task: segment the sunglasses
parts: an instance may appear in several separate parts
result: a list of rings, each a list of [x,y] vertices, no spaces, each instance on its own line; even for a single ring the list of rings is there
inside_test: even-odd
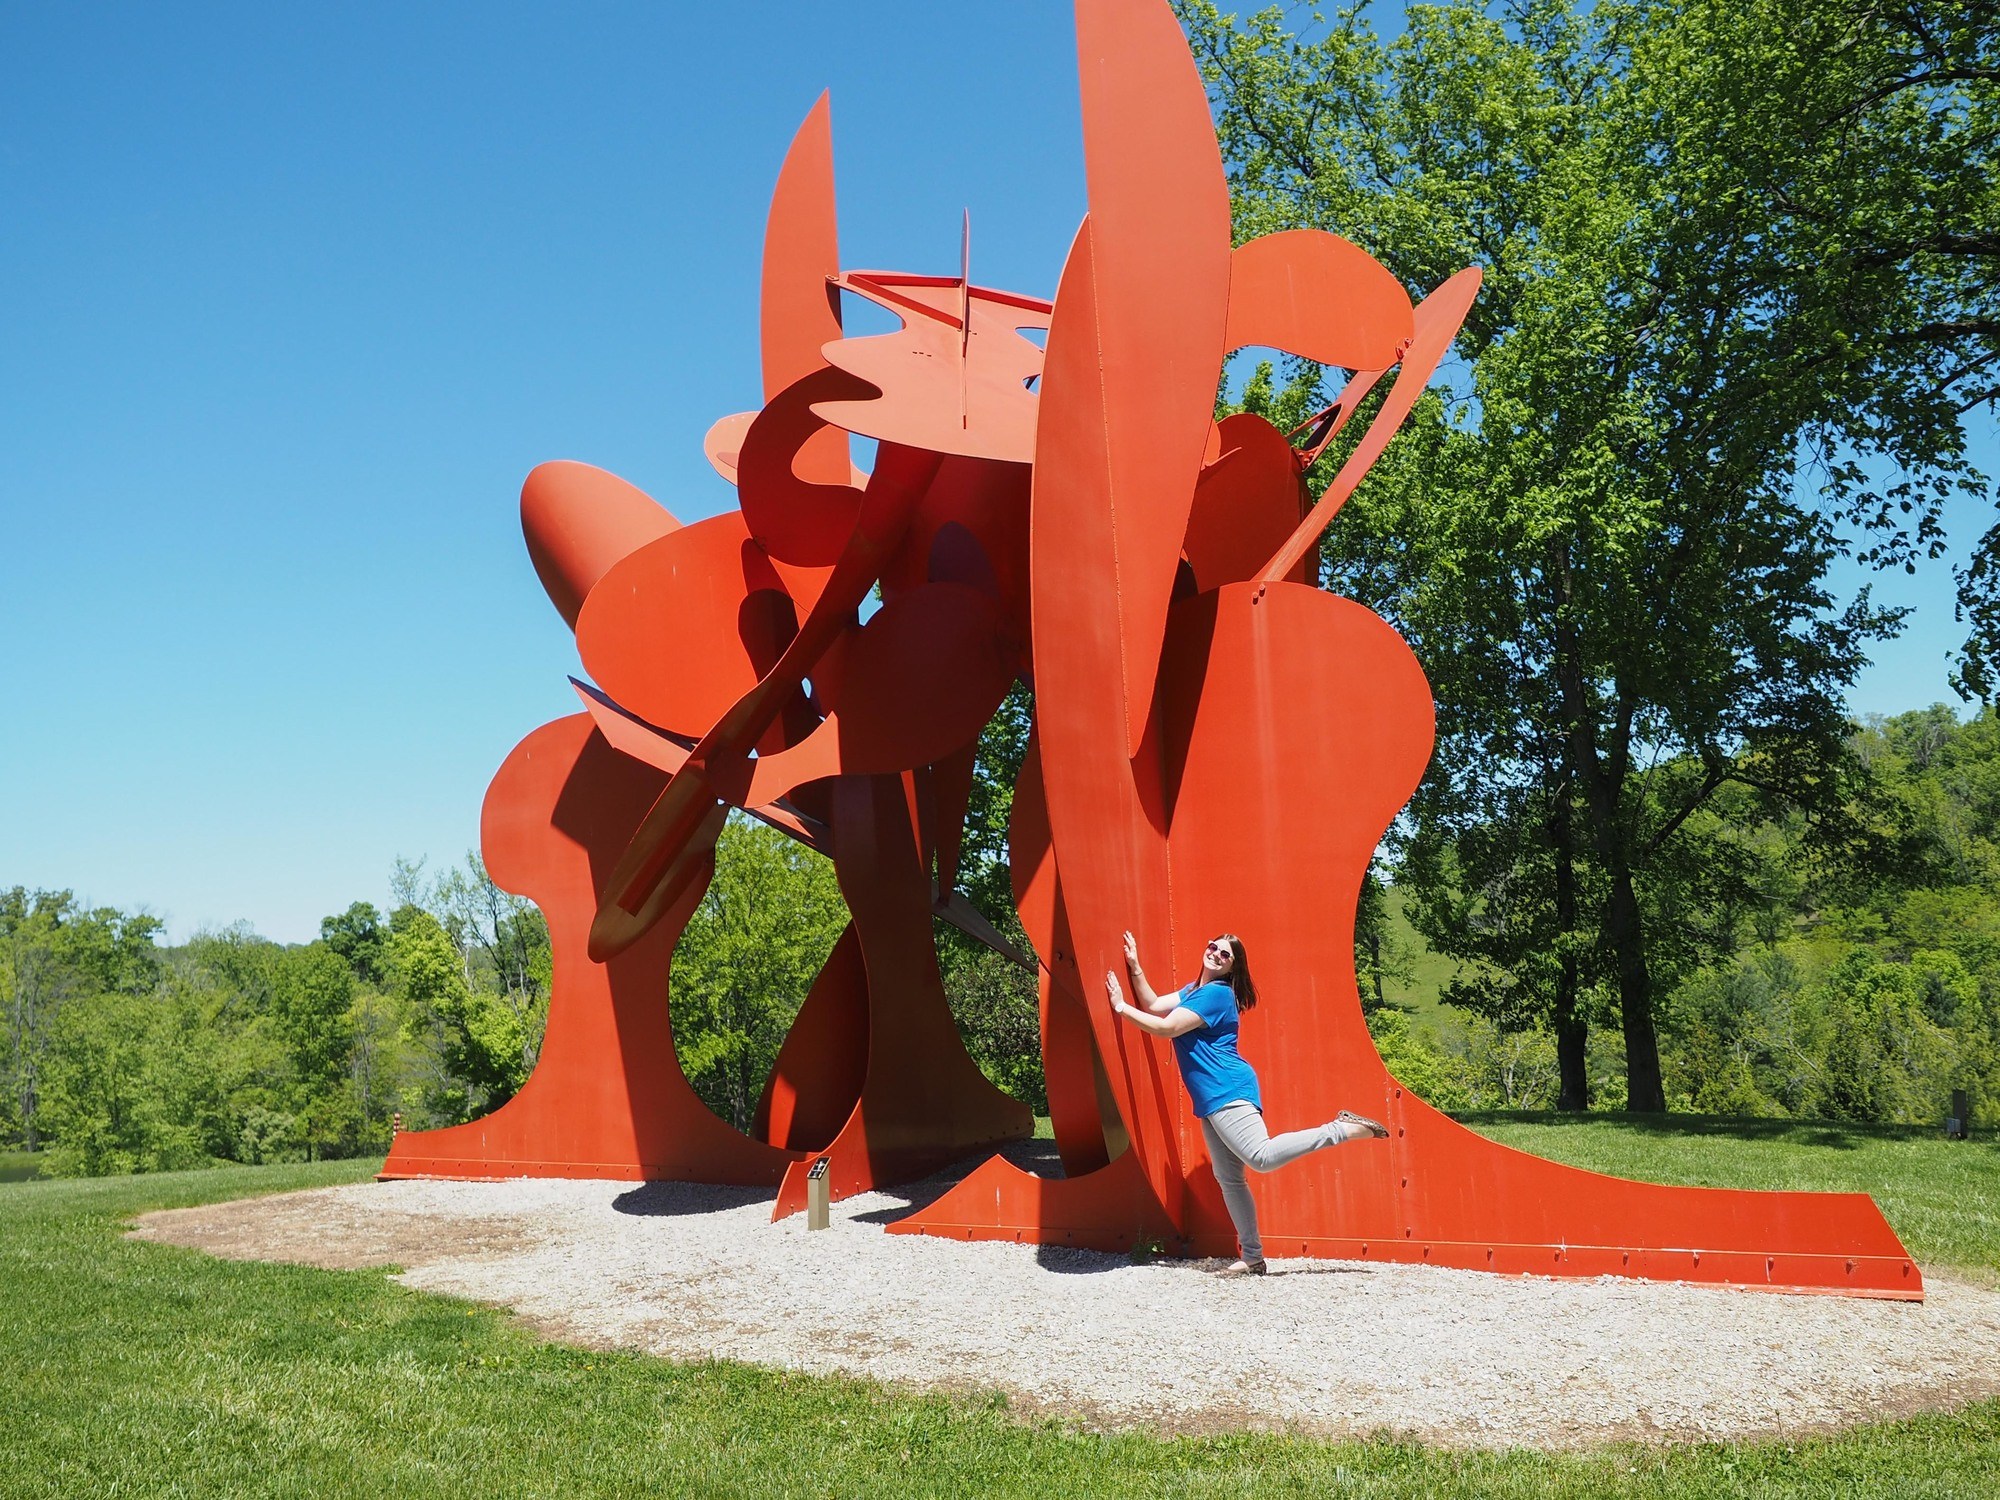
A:
[[[1230,944],[1222,940],[1215,940],[1207,944],[1205,952],[1219,952],[1226,956],[1233,956],[1233,950]]]

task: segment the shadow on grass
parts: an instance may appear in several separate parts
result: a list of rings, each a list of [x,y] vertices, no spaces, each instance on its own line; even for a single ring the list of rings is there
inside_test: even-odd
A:
[[[1823,1120],[1669,1114],[1484,1110],[1459,1112],[1452,1117],[1471,1127],[1517,1125],[1585,1128],[1603,1124],[1657,1138],[1716,1138],[1851,1150],[1869,1144],[1933,1139],[1941,1135],[1940,1128],[1926,1125],[1896,1125]]]

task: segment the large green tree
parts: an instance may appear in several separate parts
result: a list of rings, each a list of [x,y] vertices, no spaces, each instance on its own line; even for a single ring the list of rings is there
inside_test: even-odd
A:
[[[341,957],[358,983],[379,988],[387,978],[386,947],[388,936],[379,913],[372,903],[357,900],[341,914],[325,917],[321,923],[321,941]]]
[[[738,815],[730,819],[717,843],[715,875],[676,947],[670,983],[670,1006],[679,1057],[690,1082],[711,1109],[740,1129],[748,1130],[780,1046],[813,981],[846,924],[848,914],[830,861],[779,832]]]
[[[1581,996],[1598,964],[1625,1038],[1632,1107],[1664,1108],[1654,1015],[1662,975],[1647,916],[1668,876],[1684,889],[1707,872],[1686,850],[1699,812],[1732,783],[1812,810],[1836,804],[1845,687],[1893,616],[1831,597],[1825,576],[1842,545],[1836,517],[1870,507],[1869,476],[1887,463],[1907,490],[1873,495],[1874,510],[1969,479],[1956,415],[1880,382],[1898,360],[1976,360],[1978,332],[1916,340],[1908,278],[1875,276],[1868,299],[1838,298],[1798,236],[1775,242],[1755,174],[1815,128],[1822,92],[1784,120],[1772,69],[1797,70],[1795,6],[1639,3],[1416,6],[1385,45],[1357,7],[1296,34],[1276,9],[1239,24],[1205,0],[1180,6],[1210,81],[1242,237],[1306,223],[1354,238],[1419,290],[1474,262],[1487,272],[1444,397],[1431,397],[1330,538],[1330,578],[1401,624],[1423,658],[1439,702],[1439,758],[1414,811],[1418,838],[1452,845],[1478,826],[1507,825],[1485,860],[1434,860],[1413,912],[1436,942],[1461,946],[1502,903],[1545,961],[1514,974],[1562,1040],[1565,1103],[1582,1102]],[[1716,113],[1727,97],[1761,101],[1759,150],[1747,154]],[[1823,152],[1816,172],[1844,181],[1851,168]],[[1880,36],[1863,28],[1849,42],[1880,51]]]

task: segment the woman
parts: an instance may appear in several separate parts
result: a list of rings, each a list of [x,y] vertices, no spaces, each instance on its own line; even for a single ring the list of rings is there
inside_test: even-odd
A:
[[[1240,938],[1227,933],[1206,944],[1201,979],[1164,998],[1154,992],[1141,969],[1133,934],[1123,934],[1124,956],[1138,1006],[1126,1005],[1116,973],[1106,971],[1106,984],[1114,1012],[1154,1035],[1172,1038],[1182,1077],[1202,1126],[1214,1173],[1239,1238],[1240,1259],[1227,1268],[1227,1274],[1260,1275],[1266,1272],[1253,1199],[1247,1187],[1245,1168],[1267,1173],[1318,1150],[1362,1137],[1387,1138],[1388,1129],[1377,1121],[1343,1110],[1336,1119],[1318,1127],[1271,1137],[1264,1124],[1258,1079],[1237,1051],[1239,1012],[1255,1007],[1256,993]]]

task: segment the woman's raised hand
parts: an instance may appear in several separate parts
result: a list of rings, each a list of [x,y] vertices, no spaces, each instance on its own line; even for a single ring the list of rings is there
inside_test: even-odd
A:
[[[1122,989],[1115,972],[1107,970],[1105,976],[1106,988],[1109,999],[1114,1012],[1120,1012],[1124,1004]]]
[[[1128,967],[1134,970],[1139,969],[1139,962],[1136,941],[1131,931],[1127,930],[1122,935],[1123,956]]]

